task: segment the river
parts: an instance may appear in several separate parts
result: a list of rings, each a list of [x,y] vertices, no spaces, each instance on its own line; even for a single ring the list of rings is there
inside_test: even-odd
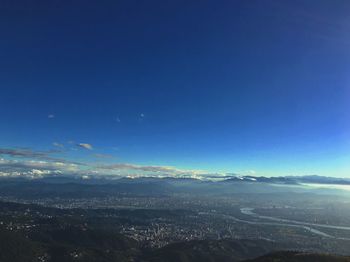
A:
[[[241,213],[245,215],[251,216],[255,218],[272,221],[274,222],[252,221],[245,220],[234,218],[236,217],[230,217],[239,222],[260,225],[284,226],[291,227],[297,227],[302,228],[312,233],[322,236],[322,237],[333,238],[341,240],[350,240],[350,238],[346,238],[333,236],[312,227],[325,228],[343,230],[350,230],[350,227],[345,226],[341,226],[329,225],[313,223],[296,221],[296,220],[285,219],[267,216],[260,215],[254,212],[254,208],[246,207],[240,209]]]

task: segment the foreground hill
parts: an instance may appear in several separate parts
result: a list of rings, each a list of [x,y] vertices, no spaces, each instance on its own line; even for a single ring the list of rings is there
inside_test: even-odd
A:
[[[30,262],[34,261],[38,261],[37,257],[39,257],[43,254],[43,250],[42,250],[40,245],[34,242],[27,239],[21,235],[16,233],[5,230],[0,228],[0,262],[21,262],[26,261]]]
[[[3,229],[0,230],[0,262],[32,262],[41,261],[52,262],[71,262],[75,261],[94,262],[120,262],[124,261],[153,262],[193,262],[199,261],[204,262],[218,261],[227,262],[233,262],[256,257],[275,250],[272,242],[256,240],[209,240],[182,242],[173,244],[157,249],[145,249],[139,246],[136,241],[127,238],[121,235],[110,232],[104,232],[73,227],[63,229],[51,228],[34,232],[26,236],[18,233]]]
[[[124,261],[147,262],[219,262],[234,262],[238,261],[255,262],[312,262],[316,261],[323,262],[350,262],[350,258],[337,256],[286,251],[277,252],[263,255],[277,249],[272,242],[257,240],[211,240],[193,241],[171,244],[162,248],[152,250],[140,248],[134,241],[117,234],[72,228],[63,230],[50,230],[32,235],[29,238],[17,233],[2,229],[0,229],[0,262],[40,262],[44,261],[49,262],[71,262],[75,261],[88,262],[116,262]]]
[[[14,232],[3,229],[0,229],[0,262],[34,262],[38,261],[57,262],[69,262],[73,261],[100,262],[125,261],[129,261],[131,257],[138,257],[138,250],[137,243],[121,235],[105,232],[75,228],[67,228],[65,229],[50,229],[30,234],[27,236]]]
[[[301,262],[316,262],[314,261],[321,262],[350,262],[350,257],[345,257],[330,255],[305,253],[293,251],[286,251],[282,252],[278,252],[262,256],[254,259],[248,260],[245,262]]]
[[[207,240],[183,242],[172,244],[156,250],[148,254],[144,258],[145,261],[154,262],[214,262],[212,261],[231,262],[240,261],[245,259],[252,258],[265,254],[275,249],[274,243],[273,242],[258,240],[231,240],[227,239],[225,240]]]

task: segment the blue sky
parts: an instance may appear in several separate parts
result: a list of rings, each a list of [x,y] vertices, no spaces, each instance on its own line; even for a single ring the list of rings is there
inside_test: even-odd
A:
[[[349,121],[350,73],[350,3],[346,1],[142,1],[68,1],[32,2],[11,1],[0,7],[1,52],[0,67],[0,173],[29,172],[34,170],[61,171],[59,163],[69,165],[62,172],[85,172],[129,174],[140,173],[171,173],[175,175],[226,172],[272,176],[313,174],[350,177],[350,126]]]

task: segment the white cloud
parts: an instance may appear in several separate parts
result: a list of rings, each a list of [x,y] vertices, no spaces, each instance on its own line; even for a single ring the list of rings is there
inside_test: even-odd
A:
[[[171,166],[141,165],[126,163],[121,163],[109,164],[99,162],[105,159],[113,156],[97,153],[92,156],[102,159],[93,163],[86,163],[76,162],[64,159],[53,157],[54,151],[34,151],[30,149],[14,149],[0,148],[0,175],[6,175],[42,176],[56,174],[79,175],[107,175],[112,177],[121,176],[151,176],[164,177],[168,176],[177,177],[181,177],[204,178],[208,174],[207,171],[190,169],[182,169]],[[89,150],[93,149],[92,145],[85,143],[76,144],[76,148],[79,147]],[[59,143],[55,142],[54,145],[60,147]]]
[[[85,143],[81,143],[77,144],[77,146],[88,150],[93,150],[93,146],[91,144]]]
[[[65,173],[69,174],[77,172],[82,168],[77,164],[61,162],[40,161],[34,160],[16,160],[10,159],[12,160],[1,158],[0,161],[0,176],[17,176],[36,177],[40,177],[48,175]]]
[[[115,171],[119,171],[126,172],[124,171],[134,172],[138,172],[142,175],[150,174],[151,175],[177,176],[196,177],[207,173],[207,172],[200,170],[195,170],[179,169],[174,167],[168,166],[154,166],[138,165],[126,163],[119,163],[115,164],[98,166],[97,168],[99,169],[103,169]]]

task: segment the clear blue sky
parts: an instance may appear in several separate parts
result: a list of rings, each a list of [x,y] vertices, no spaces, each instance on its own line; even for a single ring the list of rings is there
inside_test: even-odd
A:
[[[56,158],[87,163],[94,165],[101,163],[120,168],[126,172],[143,171],[142,166],[173,166],[180,170],[185,169],[263,175],[294,175],[315,174],[335,176],[350,176],[350,2],[345,0],[276,1],[166,1],[127,1],[6,1],[0,5],[0,143],[3,161],[51,161]],[[16,149],[33,153],[25,156],[16,154]],[[50,157],[34,155],[44,150]]]

